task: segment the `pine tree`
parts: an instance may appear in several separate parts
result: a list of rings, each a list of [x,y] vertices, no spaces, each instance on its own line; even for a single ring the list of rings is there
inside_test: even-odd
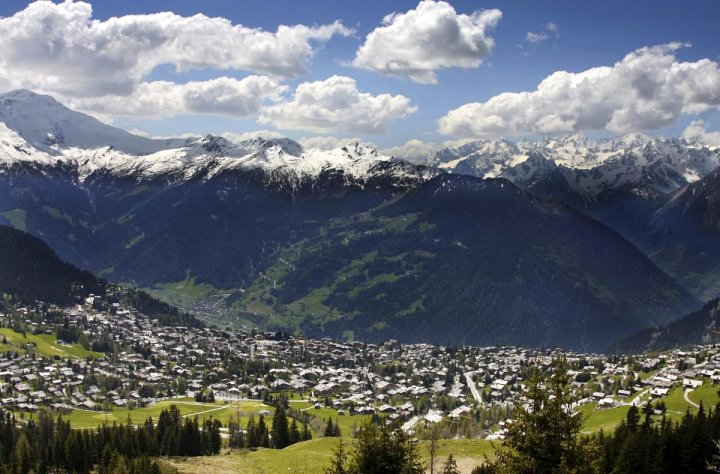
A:
[[[336,449],[333,454],[334,454],[331,465],[324,470],[324,474],[350,474],[347,468],[347,461],[348,457],[344,444],[342,437]]]
[[[277,449],[283,449],[291,444],[290,433],[288,426],[287,418],[285,410],[282,406],[279,406],[275,411],[272,422],[272,445]]]
[[[309,428],[307,423],[307,419],[303,419],[303,423],[302,436],[301,434],[302,441],[307,441],[313,438]]]
[[[252,414],[248,421],[246,430],[247,432],[247,447],[252,448],[257,448],[260,444],[260,436],[259,436],[254,416]]]
[[[387,473],[420,474],[424,472],[416,447],[412,439],[401,430],[393,430],[384,423],[378,424],[367,422],[359,429],[356,439],[348,464],[348,473],[357,474]]]
[[[457,464],[452,454],[449,455],[442,468],[441,474],[461,474],[457,467]]]
[[[15,471],[19,473],[24,474],[31,472],[34,468],[35,464],[34,452],[25,434],[21,434],[16,443],[13,455],[13,462],[15,466]]]
[[[297,422],[293,417],[290,427],[290,443],[293,444],[297,443],[301,441],[301,435],[298,428]]]
[[[542,373],[536,368],[528,382],[528,389],[526,395],[530,403],[530,410],[521,405],[516,408],[514,415],[514,421],[510,426],[505,445],[508,449],[497,453],[495,465],[498,469],[506,469],[512,472],[527,472],[550,473],[560,468],[570,471],[587,468],[592,465],[583,445],[577,442],[583,421],[581,416],[574,416],[571,408],[575,398],[572,392],[571,378],[567,375],[567,363],[564,358],[554,359],[550,367],[550,374]]]
[[[270,447],[269,434],[263,415],[260,415],[258,423],[258,428],[257,428],[259,440],[259,446],[264,448]]]
[[[333,425],[332,418],[333,417],[329,417],[327,421],[326,427],[324,432],[324,436],[327,437],[331,437],[335,436],[335,429]]]

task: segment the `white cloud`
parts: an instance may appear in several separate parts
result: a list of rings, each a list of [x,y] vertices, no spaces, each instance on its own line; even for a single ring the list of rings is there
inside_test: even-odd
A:
[[[173,65],[180,71],[195,69],[229,69],[251,71],[283,78],[294,77],[305,72],[314,53],[312,42],[324,42],[336,34],[347,35],[352,31],[338,22],[328,25],[309,27],[303,25],[281,26],[274,32],[237,25],[224,18],[211,18],[201,14],[190,17],[183,17],[170,12],[116,17],[103,21],[92,18],[92,7],[89,3],[68,0],[58,4],[48,1],[36,1],[10,17],[0,18],[0,76],[15,87],[38,89],[59,93],[68,96],[130,95],[142,80],[159,65]]]
[[[286,89],[277,81],[297,76],[307,71],[317,43],[325,42],[335,35],[349,35],[354,32],[340,23],[309,27],[304,25],[279,26],[275,32],[235,25],[225,18],[211,18],[201,14],[187,18],[170,12],[142,15],[129,15],[102,20],[93,19],[90,3],[67,0],[58,4],[48,1],[37,1],[9,17],[0,17],[0,90],[25,88],[52,95],[64,102],[106,120],[118,115],[160,118],[180,114],[206,114],[243,118],[255,115],[266,100],[276,98]],[[158,66],[173,65],[177,71],[200,70],[238,70],[259,73],[264,76],[250,76],[241,80],[225,77],[182,84],[165,81],[146,81],[148,77]]]
[[[391,121],[404,117],[416,111],[417,107],[412,106],[406,96],[385,94],[374,95],[358,91],[356,81],[351,78],[343,76],[333,76],[323,81],[308,82],[298,85],[292,98],[283,102],[265,107],[259,119],[260,123],[270,123],[281,129],[289,129],[304,130],[317,133],[336,132],[363,133],[383,133]]]
[[[422,0],[416,9],[401,13],[393,13],[383,18],[383,25],[368,34],[364,44],[358,49],[353,65],[359,68],[372,70],[386,75],[404,77],[420,83],[433,84],[437,82],[435,71],[444,68],[458,67],[467,68],[477,68],[490,53],[495,41],[487,33],[497,25],[503,14],[498,9],[474,11],[471,15],[458,14],[450,4],[442,1]]]
[[[277,80],[264,76],[248,76],[241,80],[225,77],[203,81],[180,84],[164,81],[143,82],[139,84],[129,96],[110,95],[103,97],[94,97],[82,99],[71,99],[69,103],[72,107],[103,115],[120,115],[149,118],[160,118],[183,114],[197,114],[220,115],[241,119],[256,115],[267,100],[278,100],[282,92],[286,90],[286,86],[280,85]]]
[[[439,132],[446,135],[466,137],[486,137],[565,133],[587,130],[604,130],[619,133],[657,129],[672,124],[682,115],[720,107],[720,64],[708,59],[691,62],[678,62],[674,52],[684,45],[674,44],[642,48],[631,53],[611,67],[597,67],[578,73],[558,71],[544,79],[535,91],[500,94],[483,103],[470,103],[450,111],[439,122]]]
[[[386,155],[391,155],[415,163],[422,163],[428,156],[441,148],[441,146],[436,143],[430,142],[426,142],[416,139],[412,139],[405,143],[405,144],[388,148],[381,150],[382,153]]]
[[[356,137],[352,138],[338,138],[331,136],[313,136],[311,137],[304,137],[298,140],[301,145],[306,149],[311,149],[330,150],[356,143],[363,143],[376,149],[376,144],[368,142]]]
[[[548,37],[548,36],[547,32],[543,31],[542,31],[538,33],[534,32],[527,32],[526,36],[526,40],[531,43],[539,43],[545,41]]]
[[[688,125],[682,133],[681,137],[690,141],[706,145],[715,146],[720,146],[720,131],[707,131],[706,126],[703,120],[695,120]]]
[[[232,142],[236,143],[240,143],[247,140],[251,140],[257,138],[271,139],[272,138],[285,138],[285,136],[277,131],[267,130],[256,130],[252,131],[240,133],[226,132],[222,134],[222,137]]]
[[[551,36],[557,38],[558,36],[558,28],[557,24],[553,22],[548,22],[550,23],[545,24],[542,30],[538,32],[526,32],[526,41],[530,43],[538,43],[543,42],[550,38]]]

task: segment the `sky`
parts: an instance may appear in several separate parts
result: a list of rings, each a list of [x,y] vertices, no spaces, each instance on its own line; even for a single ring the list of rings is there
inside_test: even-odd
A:
[[[580,133],[599,137],[635,132],[683,137],[710,144],[720,144],[720,1],[538,1],[366,1],[274,0],[215,1],[183,0],[66,2],[5,0],[0,3],[0,92],[24,88],[51,95],[65,104],[120,127],[150,136],[214,133],[236,140],[255,135],[288,136],[308,146],[332,147],[348,139],[364,141],[399,155],[425,154],[438,147],[474,139],[519,138]]]

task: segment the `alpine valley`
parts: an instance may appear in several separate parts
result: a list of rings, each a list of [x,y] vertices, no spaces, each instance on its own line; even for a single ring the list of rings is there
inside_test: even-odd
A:
[[[50,97],[22,90],[0,95],[0,223],[24,230],[46,242],[61,259],[115,282],[135,285],[216,323],[370,341],[394,338],[404,342],[506,344],[600,350],[616,342],[674,323],[720,293],[720,150],[677,139],[630,135],[600,141],[578,136],[532,141],[480,141],[436,152],[420,165],[382,154],[367,145],[355,144],[328,151],[304,148],[290,139],[255,139],[235,143],[218,136],[157,140],[134,135],[67,108]]]

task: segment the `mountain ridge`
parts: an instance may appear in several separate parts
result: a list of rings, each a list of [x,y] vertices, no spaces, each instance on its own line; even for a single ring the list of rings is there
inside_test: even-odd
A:
[[[210,135],[169,142],[172,147],[143,155],[129,155],[109,145],[94,149],[66,148],[67,140],[49,144],[55,155],[36,149],[14,130],[0,128],[0,222],[17,224],[48,242],[62,258],[90,269],[111,280],[168,292],[181,281],[224,295],[220,307],[225,322],[337,336],[355,333],[362,338],[433,339],[444,343],[459,340],[581,347],[600,348],[629,331],[663,324],[694,309],[699,303],[614,230],[555,199],[542,198],[543,187],[556,195],[564,181],[561,167],[534,150],[518,168],[525,166],[532,181],[526,188],[507,177],[482,179],[384,156],[372,148],[355,142],[332,150],[306,150],[289,139],[255,139],[236,143]],[[489,151],[508,150],[513,145],[505,140]],[[624,137],[617,144],[635,143],[643,137]]]

